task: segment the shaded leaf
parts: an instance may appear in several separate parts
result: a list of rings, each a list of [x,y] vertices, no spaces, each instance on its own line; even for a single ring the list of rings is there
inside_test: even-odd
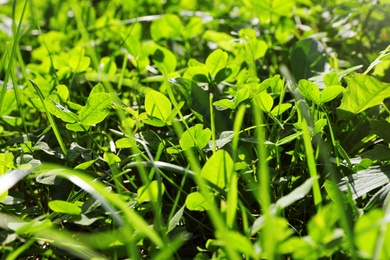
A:
[[[317,73],[324,71],[327,60],[325,56],[325,48],[323,44],[317,40],[313,38],[305,38],[307,39],[300,40],[294,47],[291,53],[291,57],[290,59],[291,63],[292,73],[297,81],[301,79],[307,79],[313,76]]]

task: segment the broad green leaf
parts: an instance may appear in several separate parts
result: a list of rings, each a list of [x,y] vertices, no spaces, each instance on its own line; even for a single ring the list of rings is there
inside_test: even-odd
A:
[[[177,15],[171,14],[166,14],[160,19],[153,21],[150,29],[150,33],[152,37],[153,40],[157,41],[164,38],[167,39],[172,39],[181,35],[184,28],[184,27],[180,19]]]
[[[106,161],[108,165],[113,165],[111,164],[119,163],[121,160],[118,156],[110,152],[105,152],[103,155],[104,160]]]
[[[159,92],[153,90],[146,92],[145,103],[145,108],[146,112],[149,116],[154,117],[161,120],[161,121],[166,123],[166,121],[170,114],[172,109],[170,108],[172,107],[171,103],[167,97]]]
[[[2,99],[3,103],[1,106],[0,116],[8,116],[12,111],[17,109],[17,103],[15,97],[15,93],[13,89],[12,89],[5,92],[3,100]]]
[[[218,111],[223,111],[227,109],[235,109],[235,102],[232,100],[226,99],[223,99],[213,102],[213,104]]]
[[[112,101],[111,95],[107,93],[95,93],[88,97],[86,105],[80,110],[79,117],[80,123],[85,125],[90,126],[97,124],[104,120],[109,113]]]
[[[281,104],[280,104],[276,106],[271,110],[271,114],[274,116],[278,116],[285,112],[286,111],[293,106],[291,105],[293,104],[287,103],[283,103]]]
[[[76,132],[84,132],[88,130],[90,126],[89,126],[82,124],[78,123],[74,123],[72,124],[66,124],[66,128],[69,130]]]
[[[188,39],[191,39],[199,35],[203,32],[204,28],[203,22],[201,17],[192,16],[189,21],[186,25],[184,30],[182,32],[183,36]]]
[[[79,73],[87,70],[89,66],[91,61],[89,57],[83,56],[70,55],[69,63],[69,67],[74,71],[72,72]]]
[[[207,180],[221,188],[224,188],[229,185],[231,178],[234,173],[234,163],[228,152],[221,149],[212,155],[202,168],[201,172],[201,176]]]
[[[263,111],[268,113],[269,112],[271,111],[274,101],[273,99],[267,92],[263,91],[255,96],[254,99],[254,104],[258,107]]]
[[[0,153],[0,175],[1,175],[7,172],[13,168],[14,168],[14,155],[11,153]]]
[[[210,80],[208,74],[209,76],[209,72],[206,66],[205,65],[202,65],[198,66],[188,67],[186,71],[183,76],[183,78],[192,80],[196,82],[209,82]]]
[[[209,203],[211,203],[210,198],[211,200],[211,193],[209,198],[205,198],[203,194],[199,192],[193,192],[189,194],[188,194],[186,198],[185,205],[189,210],[196,211],[204,211],[209,209]]]
[[[238,90],[234,99],[235,104],[235,108],[236,107],[243,101],[251,97],[251,92],[249,88],[247,87],[242,87],[242,88]]]
[[[329,204],[320,209],[317,213],[309,222],[307,227],[310,238],[317,244],[325,244],[330,242],[334,239],[335,235],[335,229],[334,225],[335,225],[339,218],[338,211],[335,207],[335,204]]]
[[[383,83],[372,77],[367,75],[358,74],[353,76],[346,78],[348,85],[347,89],[344,93],[340,107],[338,109],[356,114],[361,112],[369,108],[380,104],[386,98],[390,97],[390,84],[386,83]]]
[[[142,186],[137,190],[138,198],[138,202],[140,203],[148,201],[153,201],[157,202],[160,194],[161,197],[163,195],[165,191],[165,187],[163,183],[162,182],[160,186],[158,181],[154,180],[147,185]],[[161,190],[159,192],[159,185]]]
[[[367,151],[360,154],[361,157],[364,158],[369,158],[372,160],[390,161],[390,149],[389,147],[384,145],[378,144],[379,145],[375,145],[373,149]]]
[[[65,102],[67,99],[68,101],[69,95],[69,90],[67,86],[62,84],[60,85],[58,85],[55,89],[54,93],[58,95],[60,99],[60,101]]]
[[[339,81],[340,76],[337,73],[333,72],[329,72],[331,73],[327,73],[324,77],[324,85],[325,83],[326,87],[329,87],[335,85],[341,85],[341,83]]]
[[[320,102],[320,92],[318,86],[312,82],[308,81],[309,80],[301,79],[298,84],[298,88],[300,92],[303,96],[309,100],[315,102],[313,103],[319,104]]]
[[[344,89],[342,86],[338,85],[331,85],[322,90],[321,95],[320,101],[321,103],[325,103],[330,101],[334,99],[341,94],[344,90]]]
[[[70,123],[74,123],[78,121],[78,116],[65,107],[58,103],[53,100],[52,98],[48,97],[46,99],[45,97],[44,103],[49,112],[58,118],[59,118],[65,122]]]
[[[185,150],[197,147],[201,149],[205,147],[208,143],[210,141],[211,135],[211,130],[207,128],[203,130],[203,125],[201,124],[196,124],[196,125],[192,127],[185,131],[181,137],[179,142],[182,149]]]
[[[74,169],[85,170],[86,170],[95,163],[97,159],[93,159],[95,160],[84,161],[86,162],[81,163],[74,167]]]
[[[363,254],[365,259],[374,259],[374,255],[377,248],[378,239],[380,235],[383,235],[384,240],[379,250],[378,254],[376,259],[387,259],[390,257],[388,249],[388,242],[390,238],[390,227],[386,218],[383,211],[378,209],[374,209],[364,214],[364,215],[359,218],[355,226],[354,231],[354,238],[359,251]],[[381,230],[385,233],[381,234]]]
[[[100,71],[101,71],[107,74],[114,75],[116,74],[117,70],[117,66],[114,60],[109,57],[105,57],[101,58],[99,66]]]
[[[211,75],[214,76],[218,73],[217,72],[226,67],[227,60],[228,58],[228,54],[225,52],[219,49],[213,51],[207,58],[205,63]]]
[[[153,54],[153,60],[156,64],[159,70],[163,73],[169,73],[175,71],[177,64],[177,60],[175,55],[168,49],[158,46],[158,47]]]
[[[100,83],[99,83],[95,85],[90,92],[89,96],[90,95],[98,93],[105,92],[106,92],[104,86]]]
[[[373,133],[383,139],[384,139],[385,142],[390,143],[390,123],[384,119],[379,119],[381,120],[370,120],[370,124]]]
[[[298,82],[301,79],[307,79],[315,75],[324,71],[327,61],[325,54],[325,48],[323,44],[317,40],[313,38],[308,38],[301,40],[296,44],[292,50],[290,59],[291,63],[292,73],[295,78]]]
[[[327,123],[327,120],[325,119],[320,119],[316,121],[315,124],[314,130],[313,134],[317,134],[317,133],[321,132]]]
[[[49,201],[48,205],[51,210],[58,213],[63,213],[68,214],[77,215],[81,214],[81,208],[76,205],[72,203],[60,200],[52,200],[54,201]]]
[[[124,148],[129,148],[133,146],[134,142],[133,139],[132,141],[129,137],[123,137],[125,138],[118,139],[115,143],[117,148],[121,149]]]
[[[224,32],[220,32],[212,30],[207,30],[202,36],[204,40],[214,42],[220,46],[218,47],[226,51],[233,51],[235,46],[235,43],[233,42],[234,38],[229,34]]]

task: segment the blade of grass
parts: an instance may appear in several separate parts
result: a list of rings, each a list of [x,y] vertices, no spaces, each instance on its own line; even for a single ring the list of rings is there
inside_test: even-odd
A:
[[[37,94],[41,101],[44,108],[50,124],[52,128],[58,142],[62,151],[68,161],[68,153],[66,148],[65,143],[64,143],[58,127],[53,116],[51,114],[46,107],[44,101],[44,97],[42,93],[36,83],[31,79],[29,79],[30,82],[36,91]]]
[[[235,172],[231,179],[229,191],[227,195],[227,210],[226,219],[227,227],[233,230],[235,227],[236,219],[236,215],[238,204],[238,176]],[[238,110],[236,114],[233,128],[235,134],[233,138],[232,143],[233,161],[236,162],[237,160],[238,152],[239,132],[240,132],[245,113],[246,109],[245,105],[241,105]]]

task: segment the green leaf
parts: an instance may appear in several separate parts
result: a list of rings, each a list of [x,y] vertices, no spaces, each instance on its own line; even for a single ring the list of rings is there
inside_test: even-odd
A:
[[[205,63],[211,75],[214,76],[218,73],[217,72],[226,67],[227,60],[228,58],[228,54],[225,52],[219,49],[213,51],[207,58]]]
[[[312,82],[308,81],[309,80],[301,79],[298,84],[298,88],[300,92],[303,96],[309,100],[315,102],[313,103],[319,104],[320,102],[320,92],[318,86]]]
[[[110,152],[105,152],[103,155],[104,160],[106,161],[108,165],[113,165],[111,164],[119,163],[121,160],[118,156]]]
[[[268,113],[269,112],[271,111],[274,101],[273,99],[267,92],[263,91],[255,96],[254,99],[254,104],[258,107],[263,111]]]
[[[238,90],[234,99],[235,107],[236,107],[243,101],[250,98],[251,94],[251,90],[247,87],[244,87]]]
[[[82,124],[78,123],[75,123],[71,124],[66,124],[66,129],[76,132],[83,132],[88,130],[89,128],[89,126]]]
[[[340,76],[337,73],[333,72],[329,72],[331,73],[327,73],[324,77],[324,85],[325,83],[326,87],[329,87],[335,85],[341,85],[339,81]]]
[[[69,67],[76,73],[79,73],[87,70],[89,66],[91,61],[89,57],[83,56],[70,55],[69,63]]]
[[[334,99],[341,94],[344,90],[344,89],[342,86],[338,85],[333,85],[326,87],[321,93],[320,103],[325,103],[330,101]]]
[[[133,146],[134,142],[134,141],[130,139],[132,138],[124,137],[125,138],[118,139],[115,143],[117,148],[121,149],[124,148],[131,148]]]
[[[159,92],[153,90],[146,92],[145,101],[145,108],[146,112],[150,117],[154,117],[161,120],[161,121],[165,123],[169,116],[171,112],[171,107],[172,107],[171,103],[167,97]]]
[[[386,217],[383,211],[379,209],[373,209],[359,218],[355,226],[354,231],[354,238],[356,242],[356,245],[366,260],[367,259],[388,259],[389,255],[387,248],[388,242],[390,238],[390,234],[388,221],[385,221]],[[381,247],[378,248],[379,250],[377,257],[374,257],[375,252],[378,244],[378,239],[381,234],[381,230],[385,231],[384,232],[383,237],[384,241]]]
[[[381,120],[370,120],[370,124],[373,133],[383,139],[384,139],[385,142],[390,143],[390,123],[384,119],[379,119]]]
[[[109,113],[112,101],[111,95],[107,93],[95,93],[88,97],[86,105],[80,110],[79,117],[80,123],[85,125],[90,126],[97,124],[104,120]]]
[[[211,197],[211,194],[209,194],[210,196],[209,198],[205,198],[203,194],[199,192],[193,192],[189,194],[188,194],[186,198],[185,205],[189,210],[196,211],[204,211],[209,209],[209,205]]]
[[[165,48],[158,46],[153,55],[153,60],[154,62],[162,73],[169,73],[175,71],[177,64],[177,60],[175,55],[169,50]]]
[[[183,213],[184,213],[185,205],[179,209],[169,222],[168,227],[167,233],[168,233],[174,229],[178,224],[179,226],[180,221],[182,221]]]
[[[202,168],[201,172],[201,176],[207,180],[221,188],[225,188],[229,185],[231,178],[234,173],[234,163],[231,157],[226,151],[221,149],[212,155]]]
[[[223,99],[213,102],[213,104],[218,111],[223,111],[227,109],[235,109],[235,102],[232,100],[226,99]]]
[[[384,99],[390,97],[390,84],[381,82],[371,76],[358,74],[353,76],[346,78],[348,85],[347,89],[344,93],[340,107],[338,109],[356,114],[361,112],[371,107],[378,105],[383,102]]]
[[[48,202],[48,205],[51,210],[58,213],[63,213],[68,214],[77,215],[81,214],[81,208],[76,205],[72,203],[60,200],[53,200]]]
[[[99,83],[95,85],[90,92],[89,96],[90,95],[91,96],[93,94],[104,92],[106,92],[104,86],[100,83]]]
[[[325,53],[325,48],[323,44],[317,40],[313,38],[305,38],[307,39],[300,40],[294,47],[291,53],[290,62],[291,60],[292,73],[295,78],[298,82],[301,79],[307,79],[315,75],[324,71],[327,60]]]
[[[167,39],[171,39],[180,36],[184,28],[184,27],[180,19],[177,15],[171,14],[166,14],[160,19],[153,21],[150,29],[150,33],[154,41],[157,41],[164,38]]]
[[[378,144],[379,145],[375,145],[373,149],[367,151],[360,154],[361,157],[364,158],[369,158],[372,160],[389,161],[390,159],[390,149],[389,147],[384,145]]]
[[[141,203],[148,201],[153,201],[157,202],[160,194],[161,197],[163,195],[165,191],[165,187],[163,183],[162,182],[160,186],[158,181],[154,180],[155,181],[151,181],[148,185],[141,186],[137,191],[138,197],[138,202]],[[159,185],[161,189],[159,192]]]
[[[291,105],[293,104],[287,103],[283,103],[281,104],[280,104],[274,107],[271,111],[271,115],[275,116],[279,116],[280,115],[286,111],[293,106]]]
[[[49,97],[47,97],[46,99],[45,97],[44,103],[49,112],[58,118],[59,118],[65,122],[70,123],[74,123],[78,121],[78,116],[74,113],[69,110]]]
[[[201,149],[205,147],[208,143],[211,137],[211,130],[207,128],[203,130],[203,125],[201,124],[196,124],[196,125],[190,128],[184,132],[179,142],[182,149],[185,150],[192,148],[197,147]]]

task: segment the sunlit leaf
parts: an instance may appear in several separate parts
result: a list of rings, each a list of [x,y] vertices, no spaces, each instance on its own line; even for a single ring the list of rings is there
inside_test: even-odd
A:
[[[273,106],[274,101],[273,99],[267,92],[263,91],[254,97],[254,104],[258,107],[263,111],[266,112],[270,112]]]
[[[189,194],[188,194],[186,198],[185,204],[188,209],[194,211],[204,211],[209,209],[210,198],[205,198],[203,194],[199,192],[193,192]]]
[[[51,200],[53,201],[49,201],[48,205],[51,210],[58,213],[64,213],[68,214],[79,215],[81,212],[81,208],[76,205],[72,203],[60,200]]]
[[[147,93],[145,99],[145,108],[146,112],[149,116],[154,117],[161,120],[162,122],[166,122],[166,121],[170,114],[172,109],[171,110],[172,106],[171,103],[167,97],[159,92],[153,90],[148,92]]]
[[[309,100],[314,102],[318,104],[319,102],[320,104],[320,92],[318,86],[314,83],[307,80],[301,79],[298,84],[298,88],[300,92],[303,96]]]
[[[205,63],[211,75],[216,75],[218,71],[219,71],[225,67],[227,62],[228,56],[229,55],[225,52],[219,49],[217,49],[208,56]]]
[[[55,101],[49,97],[47,97],[46,99],[45,97],[44,103],[49,112],[58,118],[59,118],[65,122],[70,123],[74,123],[78,121],[78,119],[77,115],[65,107]]]
[[[234,172],[234,163],[230,155],[226,151],[221,149],[212,155],[203,167],[201,171],[201,176],[207,180],[221,188],[223,188],[229,185],[232,175]]]
[[[86,105],[80,110],[79,117],[80,123],[85,125],[90,126],[97,124],[104,120],[109,113],[111,107],[112,99],[110,94],[106,93],[97,93],[89,96]]]
[[[196,124],[196,125],[190,128],[184,132],[179,142],[182,149],[184,150],[195,147],[199,147],[201,149],[205,147],[208,143],[211,137],[211,130],[207,128],[203,130],[203,125],[201,124]]]
[[[154,180],[147,185],[142,186],[137,190],[138,198],[138,202],[140,203],[148,201],[153,201],[157,202],[160,194],[161,197],[165,192],[165,188],[164,184]]]
[[[367,75],[358,74],[353,76],[346,78],[348,85],[347,89],[344,93],[340,107],[338,109],[356,114],[361,112],[371,107],[378,105],[386,98],[390,97],[390,84],[381,82],[376,79],[372,77]]]

